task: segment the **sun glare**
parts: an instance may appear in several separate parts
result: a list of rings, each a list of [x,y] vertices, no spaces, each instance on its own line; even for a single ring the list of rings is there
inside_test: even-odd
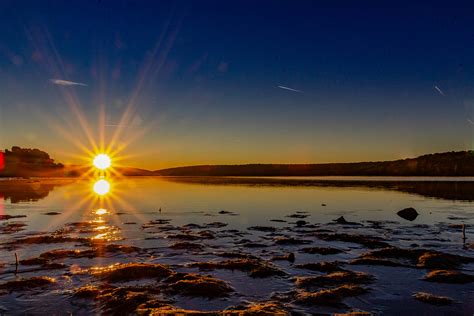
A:
[[[101,215],[107,214],[109,212],[105,209],[101,208],[97,210],[96,209],[95,214],[100,216]]]
[[[93,163],[94,166],[99,169],[104,170],[110,167],[111,165],[111,160],[109,156],[105,154],[99,154],[94,158]]]
[[[110,185],[108,181],[104,179],[101,179],[94,183],[93,189],[95,193],[102,196],[103,195],[107,194],[110,190]]]

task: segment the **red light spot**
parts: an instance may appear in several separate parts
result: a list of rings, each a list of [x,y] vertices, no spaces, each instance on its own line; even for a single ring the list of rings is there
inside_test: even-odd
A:
[[[0,152],[0,171],[4,169],[4,153]]]

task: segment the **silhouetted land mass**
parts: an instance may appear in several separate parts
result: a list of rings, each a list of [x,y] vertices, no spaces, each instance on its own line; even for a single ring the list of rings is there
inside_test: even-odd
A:
[[[13,146],[10,150],[5,150],[3,155],[4,157],[4,166],[3,170],[0,170],[0,176],[5,177],[20,177],[43,176],[62,176],[63,174],[64,165],[60,163],[56,163],[47,153],[38,149],[21,148],[17,146]]]
[[[78,177],[86,173],[91,168],[86,166],[72,165],[65,166],[61,163],[57,163],[51,158],[49,154],[41,150],[37,149],[22,148],[14,145],[10,150],[5,150],[3,154],[4,159],[3,166],[3,170],[0,165],[0,177],[22,177],[26,178],[33,177]],[[125,176],[150,176],[154,175],[152,171],[136,168],[120,167],[122,168],[116,168],[117,172]]]
[[[290,176],[474,176],[474,151],[459,151],[424,155],[420,157],[391,161],[344,163],[302,164],[257,164],[235,165],[203,165],[171,168],[153,171],[143,169],[122,167],[115,170],[126,176],[214,176],[263,177]],[[15,146],[10,150],[4,150],[4,169],[0,171],[0,177],[71,177],[83,175],[91,167],[83,166],[65,166],[61,163],[57,163],[45,152],[38,149],[31,149]]]
[[[453,152],[430,154],[414,158],[391,161],[346,163],[302,164],[258,164],[236,165],[204,165],[172,168],[155,171],[155,175],[168,176],[474,176],[474,152],[470,151],[460,151],[458,152]]]

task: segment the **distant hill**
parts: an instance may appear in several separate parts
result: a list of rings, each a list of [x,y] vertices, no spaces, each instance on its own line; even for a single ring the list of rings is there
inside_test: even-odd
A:
[[[420,157],[390,161],[346,163],[302,164],[256,164],[234,165],[203,165],[171,168],[154,171],[136,168],[120,167],[115,170],[125,176],[243,176],[367,176],[474,176],[474,151],[459,151],[424,155]],[[90,168],[86,166],[66,166],[56,162],[46,152],[36,149],[21,148],[15,145],[11,150],[5,150],[3,154],[3,169],[0,163],[0,177],[69,177],[80,176]]]
[[[460,151],[456,152],[439,153],[420,156],[421,157],[391,161],[344,163],[302,164],[257,164],[235,165],[205,165],[171,168],[154,171],[154,175],[167,176],[474,176],[474,151]]]

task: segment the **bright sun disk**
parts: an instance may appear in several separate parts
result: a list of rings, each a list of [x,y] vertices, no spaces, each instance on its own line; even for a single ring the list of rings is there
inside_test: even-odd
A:
[[[111,165],[111,160],[109,156],[105,154],[99,154],[94,158],[93,163],[93,165],[97,168],[103,170],[104,170],[110,167]]]

